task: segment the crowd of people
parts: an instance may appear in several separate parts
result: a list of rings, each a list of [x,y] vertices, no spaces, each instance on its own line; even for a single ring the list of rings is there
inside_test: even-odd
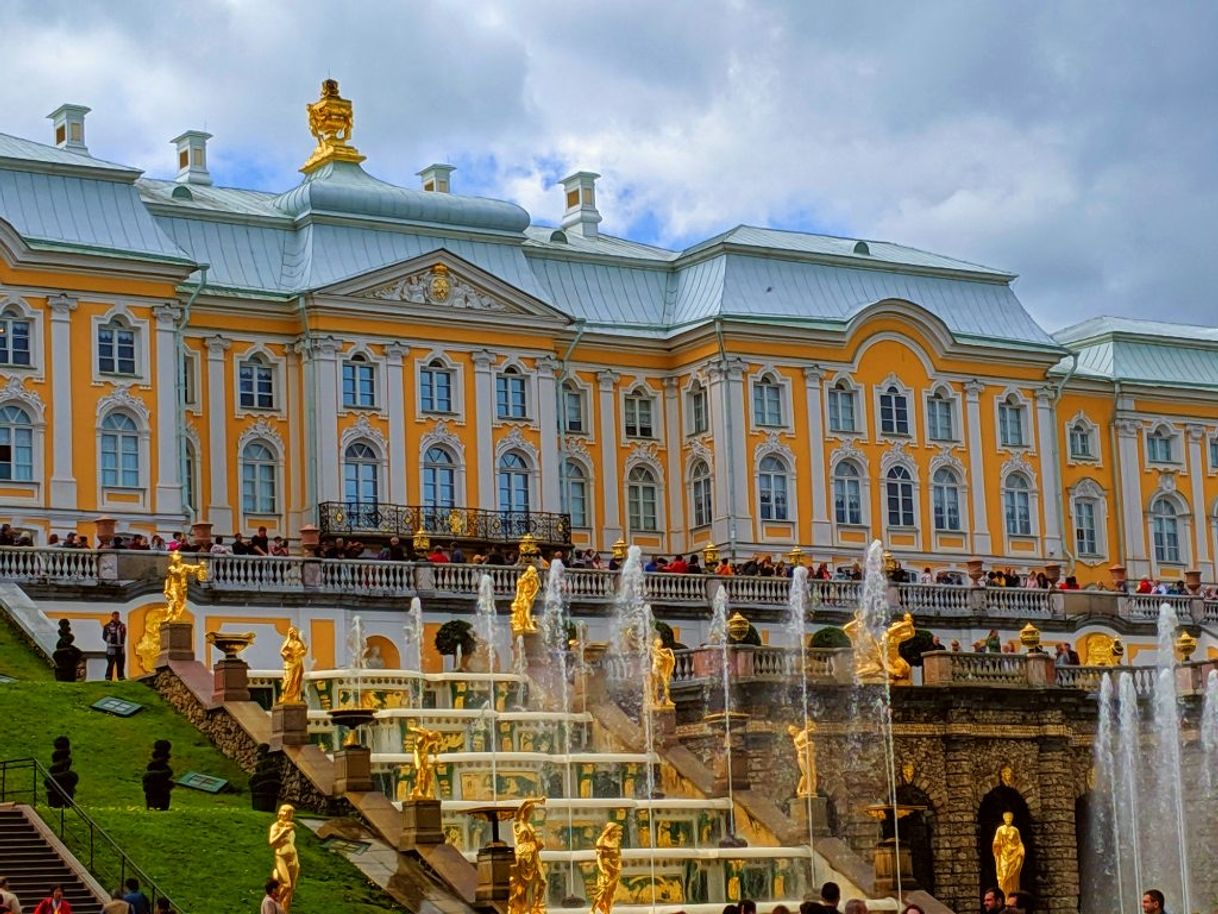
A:
[[[158,898],[154,908],[148,897],[141,889],[137,878],[127,878],[123,887],[114,890],[110,899],[102,907],[101,914],[154,914],[175,914],[167,898]],[[65,896],[62,884],[51,886],[50,892],[33,908],[33,914],[73,914],[72,904]],[[23,907],[16,894],[11,891],[7,879],[0,877],[0,914],[23,914]]]

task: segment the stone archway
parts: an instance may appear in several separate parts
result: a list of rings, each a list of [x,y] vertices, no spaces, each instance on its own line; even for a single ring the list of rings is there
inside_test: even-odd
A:
[[[1020,889],[1037,897],[1037,863],[1033,821],[1027,802],[1015,788],[1000,784],[982,798],[976,814],[978,868],[981,878],[977,891],[979,898],[981,891],[997,884],[996,869],[992,848],[994,833],[1002,822],[1003,813],[1010,812],[1014,814],[1014,824],[1019,830],[1025,850],[1025,859],[1021,872]]]
[[[909,805],[926,807],[899,820],[900,840],[910,848],[912,860],[913,875],[919,888],[934,895],[936,882],[935,867],[935,847],[936,817],[933,803],[925,791],[912,784],[904,784],[897,787],[897,801],[899,805]]]

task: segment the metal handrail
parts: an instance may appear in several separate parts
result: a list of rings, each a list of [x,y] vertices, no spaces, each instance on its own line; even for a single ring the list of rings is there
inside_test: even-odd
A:
[[[138,867],[106,831],[99,826],[86,812],[58,788],[60,802],[57,835],[93,877],[102,880],[95,865],[99,851],[109,848],[118,858],[118,884],[124,884],[127,878],[133,877],[139,880],[141,887],[150,891],[153,907],[157,898],[169,898],[171,910],[185,914],[145,871]],[[46,780],[53,780],[48,770],[34,757],[0,760],[0,802],[18,802],[29,790],[30,806],[54,832],[56,828],[54,812],[56,808],[49,804],[39,789]],[[67,830],[69,808],[87,829],[87,847],[72,848],[68,845]],[[31,778],[28,789],[20,775],[10,776],[10,772],[19,772],[30,770]],[[38,809],[40,805],[51,811],[49,816]],[[87,851],[87,864],[81,857]]]

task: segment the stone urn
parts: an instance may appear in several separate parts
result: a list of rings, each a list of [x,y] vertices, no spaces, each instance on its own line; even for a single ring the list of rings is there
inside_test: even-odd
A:
[[[1189,570],[1185,572],[1185,585],[1190,594],[1196,595],[1200,591],[1201,585],[1201,572],[1198,570]]]
[[[1198,645],[1197,639],[1184,629],[1174,641],[1174,652],[1177,663],[1189,663]]]
[[[98,547],[106,547],[111,543],[115,534],[117,522],[115,518],[107,516],[103,516],[95,519],[95,531]]]
[[[979,558],[972,558],[967,561],[968,576],[972,581],[974,586],[978,586],[984,574],[983,565],[983,561]]]
[[[1127,573],[1126,569],[1123,565],[1115,564],[1109,567],[1110,575],[1115,589],[1119,591],[1122,589],[1127,579]]]
[[[300,528],[300,545],[304,553],[308,555],[316,555],[320,544],[320,533],[319,528],[311,524],[306,524]]]
[[[233,633],[214,631],[207,633],[205,640],[207,644],[214,647],[222,652],[225,660],[233,660],[238,659],[240,653],[252,644],[255,639],[255,632]]]
[[[1040,651],[1041,639],[1041,632],[1032,622],[1028,622],[1019,632],[1019,639],[1021,644],[1027,652],[1031,653]]]
[[[1061,577],[1061,564],[1055,563],[1047,563],[1044,567],[1045,574],[1047,579],[1051,585],[1057,584]]]
[[[191,529],[193,543],[202,551],[206,551],[210,546],[212,542],[212,537],[213,523],[206,521],[201,521],[193,523]]]

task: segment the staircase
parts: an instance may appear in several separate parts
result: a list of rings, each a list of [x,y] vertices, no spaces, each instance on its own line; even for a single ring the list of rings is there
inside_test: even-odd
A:
[[[25,911],[32,911],[40,900],[49,896],[53,885],[62,885],[65,899],[69,901],[75,914],[97,914],[103,902],[81,876],[83,869],[67,851],[41,823],[28,806],[11,804],[0,805],[0,875],[7,877],[10,891],[17,895]]]

